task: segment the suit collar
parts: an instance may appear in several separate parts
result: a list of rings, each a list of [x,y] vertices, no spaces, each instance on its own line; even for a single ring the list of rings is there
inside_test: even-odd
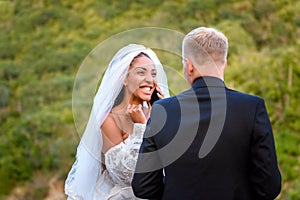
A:
[[[216,77],[208,76],[202,76],[204,77],[200,77],[194,80],[194,82],[192,86],[192,88],[207,87],[225,87],[224,81]]]

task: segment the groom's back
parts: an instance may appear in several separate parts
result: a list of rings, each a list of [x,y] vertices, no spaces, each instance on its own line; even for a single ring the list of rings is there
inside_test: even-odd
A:
[[[253,150],[253,134],[258,105],[264,101],[260,98],[226,89],[224,98],[218,94],[213,98],[207,88],[200,87],[164,101],[162,103],[166,110],[167,116],[166,123],[160,134],[155,135],[155,139],[158,149],[165,147],[178,137],[183,138],[181,143],[177,143],[178,147],[174,148],[170,155],[164,154],[160,155],[161,160],[167,164],[165,168],[165,185],[162,199],[168,199],[172,200],[181,199],[203,199],[248,200],[257,199],[253,190],[253,182],[260,180],[252,180],[251,172],[252,161],[251,154]],[[199,151],[207,134],[216,134],[215,138],[216,142],[211,151],[203,158],[199,158]],[[180,154],[178,159],[174,159],[169,165],[170,156],[176,158],[176,154]],[[217,132],[220,125],[223,126],[219,136]],[[225,116],[223,106],[226,106]],[[211,120],[218,120],[217,124]],[[195,104],[195,93],[196,97],[197,104]],[[179,147],[186,144],[185,148]],[[185,137],[177,136],[179,135],[185,135]],[[213,143],[211,140],[207,143]]]

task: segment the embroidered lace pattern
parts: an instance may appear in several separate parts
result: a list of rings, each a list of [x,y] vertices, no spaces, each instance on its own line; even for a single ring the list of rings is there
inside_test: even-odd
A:
[[[134,196],[131,187],[131,181],[133,176],[138,155],[140,146],[142,142],[143,135],[145,128],[145,124],[134,124],[133,133],[123,142],[111,148],[104,154],[105,160],[106,169],[102,175],[100,176],[95,189],[95,193],[99,193],[95,196],[101,196],[102,199],[116,199],[122,197],[128,199],[139,199]],[[93,199],[99,199],[98,197]]]

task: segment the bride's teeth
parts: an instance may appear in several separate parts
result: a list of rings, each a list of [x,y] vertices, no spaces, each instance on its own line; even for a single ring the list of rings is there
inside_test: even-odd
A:
[[[150,87],[145,87],[145,90],[148,92],[151,90]]]

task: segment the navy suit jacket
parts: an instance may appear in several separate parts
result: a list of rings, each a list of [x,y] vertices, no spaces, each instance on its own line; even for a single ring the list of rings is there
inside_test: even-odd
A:
[[[281,175],[278,167],[272,129],[263,98],[239,92],[226,88],[222,80],[214,77],[201,77],[196,80],[190,89],[176,96],[160,100],[154,103],[144,136],[132,184],[134,193],[137,197],[147,199],[180,200],[247,200],[274,199],[281,191]]]

